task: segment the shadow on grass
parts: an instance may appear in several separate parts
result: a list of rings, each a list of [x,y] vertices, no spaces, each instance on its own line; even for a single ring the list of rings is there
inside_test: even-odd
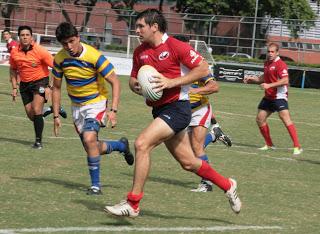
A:
[[[298,162],[307,163],[318,165],[320,165],[320,161],[306,159],[302,159],[296,158],[296,159]]]
[[[142,216],[148,217],[159,218],[169,220],[175,220],[179,219],[184,220],[193,220],[217,222],[225,224],[234,224],[234,223],[227,220],[225,220],[217,218],[211,217],[213,218],[207,217],[197,216],[193,216],[188,213],[184,216],[174,214],[176,213],[168,214],[162,214],[147,210],[143,209],[140,213],[139,217],[144,217]],[[108,222],[109,223],[100,223],[103,225],[119,225],[119,226],[131,224],[131,223],[127,221],[133,220],[127,217],[120,217],[114,216],[110,214],[106,214],[110,217],[118,221],[118,223],[116,224]]]
[[[180,180],[176,180],[171,178],[165,178],[159,177],[149,176],[147,180],[148,181],[157,182],[159,183],[172,185],[179,186],[184,188],[186,187],[190,187],[195,186],[194,182],[185,182]],[[131,178],[133,177],[133,175],[128,173],[122,173],[120,174],[125,175]],[[199,180],[200,182],[200,179]]]
[[[11,177],[11,179],[22,180],[33,182],[37,183],[42,182],[46,183],[47,182],[58,185],[60,185],[66,188],[71,189],[75,189],[81,191],[86,191],[88,186],[89,185],[86,185],[69,181],[67,181],[55,179],[43,177],[39,177],[37,178],[33,177],[29,178],[19,177]]]
[[[14,143],[25,145],[29,146],[31,147],[34,142],[30,141],[16,139],[3,137],[0,137],[0,141],[4,141]]]

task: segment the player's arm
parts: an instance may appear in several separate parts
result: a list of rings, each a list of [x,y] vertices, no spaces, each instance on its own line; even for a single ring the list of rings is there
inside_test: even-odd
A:
[[[135,93],[139,95],[142,95],[141,90],[141,86],[140,86],[138,81],[137,78],[133,77],[130,77],[129,82],[129,86],[131,90]]]
[[[108,123],[111,122],[111,126],[112,128],[116,126],[117,122],[117,115],[118,107],[120,99],[120,95],[121,87],[120,82],[115,72],[113,70],[106,78],[105,76],[106,81],[111,85],[112,93],[112,100],[111,107],[107,110],[109,110],[107,113],[107,118],[108,122],[107,125],[108,127]]]
[[[275,82],[271,83],[261,83],[260,86],[262,89],[266,90],[266,89],[279,87],[284,85],[288,85],[289,83],[289,77],[287,76],[284,77]]]
[[[14,102],[16,98],[18,93],[17,77],[17,70],[11,67],[10,68],[10,79],[12,87],[12,99]]]
[[[206,85],[202,87],[192,88],[192,86],[190,87],[189,92],[193,94],[208,95],[212,94],[213,93],[217,93],[219,90],[219,86],[216,80],[210,79],[204,84]]]
[[[61,89],[62,79],[60,78],[55,78],[54,76],[53,80],[52,95],[52,107],[53,111],[54,127],[54,132],[55,136],[58,136],[59,132],[59,128],[61,127],[61,122],[59,116],[59,112],[61,100]]]
[[[190,84],[204,77],[208,76],[209,72],[208,67],[208,63],[204,60],[202,60],[199,64],[189,71],[186,75],[173,79],[169,79],[165,77],[161,74],[153,76],[157,79],[154,79],[153,83],[155,83],[154,89],[155,93],[161,90],[171,88],[185,85]]]
[[[259,76],[245,76],[243,80],[243,82],[247,84],[250,83],[256,84],[260,84],[264,82],[264,75],[262,74]]]

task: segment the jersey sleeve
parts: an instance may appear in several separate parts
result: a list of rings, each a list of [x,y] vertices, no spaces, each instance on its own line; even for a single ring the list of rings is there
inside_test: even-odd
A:
[[[114,71],[114,66],[112,64],[105,56],[101,55],[100,55],[96,63],[96,66],[97,70],[104,78],[108,78]]]
[[[55,79],[62,79],[63,75],[63,71],[61,66],[59,62],[58,61],[57,56],[56,58],[57,54],[54,59],[52,70],[52,73]]]
[[[289,76],[288,71],[287,65],[283,62],[279,63],[279,65],[277,71],[277,76],[281,79]]]
[[[17,66],[14,59],[14,54],[13,56],[14,52],[10,52],[12,53],[9,59],[10,67],[11,69],[16,70],[17,68]]]
[[[53,66],[53,57],[49,51],[42,47],[39,47],[39,51],[41,55],[41,60],[48,66],[52,68]]]
[[[182,64],[189,68],[190,69],[192,69],[199,65],[203,58],[200,53],[194,50],[189,44],[178,40],[172,39],[173,40],[171,46],[171,47],[174,46],[174,48],[175,52]]]
[[[135,49],[133,56],[133,63],[131,73],[131,77],[137,78],[138,71],[141,65],[139,64],[138,55],[139,54],[137,49],[136,51]]]

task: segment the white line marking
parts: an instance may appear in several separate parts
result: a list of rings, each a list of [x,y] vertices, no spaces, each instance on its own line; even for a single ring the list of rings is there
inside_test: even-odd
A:
[[[215,111],[218,113],[227,115],[236,116],[246,117],[253,118],[253,119],[257,116],[253,115],[249,115],[241,114],[226,112],[220,111]],[[320,124],[315,123],[311,123],[298,121],[294,121],[294,123],[304,124],[309,126],[313,126],[320,127]],[[278,121],[282,121],[278,118],[269,117],[268,119]]]
[[[120,226],[97,227],[75,227],[53,228],[49,227],[45,228],[33,228],[11,229],[0,229],[0,234],[4,234],[27,233],[43,233],[66,232],[128,232],[132,231],[143,232],[196,232],[203,231],[201,232],[220,231],[245,230],[270,230],[275,229],[279,230],[283,228],[279,226],[251,226],[234,225],[230,226],[223,226],[201,227],[170,227],[164,228],[136,227],[126,226],[118,227]]]

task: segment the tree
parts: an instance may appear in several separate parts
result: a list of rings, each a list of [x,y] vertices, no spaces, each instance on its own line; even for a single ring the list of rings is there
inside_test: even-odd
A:
[[[316,15],[312,10],[307,0],[259,0],[258,15],[262,20],[265,17],[273,17],[282,18],[283,22],[288,25],[289,28],[293,37],[297,37],[299,32],[304,29],[309,29],[313,24],[311,21],[316,19]],[[177,12],[188,13],[206,14],[240,16],[248,16],[252,17],[254,16],[256,0],[205,0],[201,1],[185,0],[177,0],[175,8]],[[197,23],[194,28],[200,29]],[[305,24],[298,24],[304,20]],[[320,4],[320,0],[316,1]]]

